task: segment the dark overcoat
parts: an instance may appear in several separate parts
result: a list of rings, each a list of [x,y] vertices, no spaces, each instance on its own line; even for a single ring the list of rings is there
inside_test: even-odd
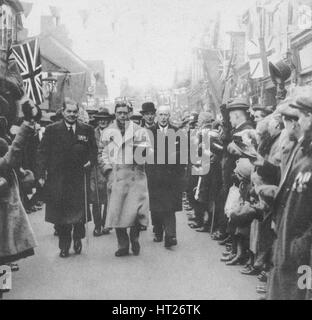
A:
[[[275,200],[274,213],[273,217],[276,224],[276,238],[273,251],[273,268],[270,274],[268,296],[269,299],[279,299],[288,300],[305,299],[306,291],[298,287],[299,276],[298,271],[299,266],[304,265],[309,265],[311,257],[312,231],[312,217],[311,213],[312,201],[312,159],[311,155],[302,156],[302,151],[299,144],[294,151],[294,156],[289,159],[290,162],[281,183]]]
[[[83,169],[84,164],[90,161],[92,165],[96,162],[97,148],[94,133],[94,129],[90,126],[78,121],[76,125],[76,129],[74,138],[71,137],[64,120],[62,120],[51,125],[47,126],[38,150],[37,178],[46,177],[46,182],[44,188],[44,196],[46,204],[46,221],[55,224],[73,224],[85,219],[84,167]],[[89,178],[87,174],[87,190],[89,185]]]
[[[157,123],[154,128],[151,129],[154,139],[154,164],[147,164],[146,169],[150,202],[150,210],[155,213],[174,212],[182,210],[182,186],[184,171],[184,166],[179,164],[169,164],[167,160],[171,151],[165,150],[165,159],[164,164],[157,164],[157,155],[159,152],[157,144],[157,132],[160,128]],[[179,151],[180,145],[177,138],[176,145],[176,154],[174,156],[179,163]],[[172,130],[177,131],[177,128],[169,124],[168,130]],[[161,133],[158,136],[162,140]]]

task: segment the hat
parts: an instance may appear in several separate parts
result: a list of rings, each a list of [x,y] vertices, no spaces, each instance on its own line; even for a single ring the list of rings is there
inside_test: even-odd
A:
[[[92,118],[96,120],[107,119],[113,119],[114,116],[111,114],[110,114],[108,109],[107,108],[103,108],[101,109],[91,117],[94,117]]]
[[[52,122],[51,117],[54,117],[55,115],[55,113],[42,113],[42,115],[40,121],[41,122],[46,122],[50,123]]]
[[[141,120],[142,118],[142,114],[138,113],[140,112],[134,111],[133,115],[130,117],[130,120]]]
[[[198,122],[199,114],[196,112],[192,112],[190,117],[189,118],[189,123],[193,124]]]
[[[53,122],[56,122],[62,119],[63,119],[62,108],[60,108],[56,111],[55,115],[50,116],[50,120]]]
[[[234,172],[238,174],[242,177],[249,180],[252,172],[253,166],[248,158],[239,158],[236,162],[236,167],[234,170]]]
[[[289,106],[293,104],[293,99],[291,98],[287,98],[286,100],[282,101],[282,103],[277,106],[276,112],[281,114],[282,115],[287,117],[296,121],[299,119],[299,114],[298,110],[295,109],[297,108],[291,108],[293,107]]]
[[[200,122],[202,124],[212,123],[214,120],[213,116],[211,112],[200,112],[200,114],[198,116],[198,122]]]
[[[252,110],[255,111],[261,111],[267,115],[271,114],[274,111],[273,108],[274,110],[273,106],[268,106],[258,105],[254,105],[253,107],[252,105]]]
[[[301,96],[297,97],[294,101],[289,104],[290,107],[301,110],[311,113],[312,113],[312,95],[308,95],[310,96]]]
[[[280,60],[274,64],[271,62],[269,62],[269,69],[272,81],[275,82],[276,82],[276,78],[282,79],[280,80],[283,82],[284,82],[290,77],[291,73],[291,69],[289,65],[284,60]]]
[[[142,114],[149,112],[151,112],[156,113],[156,109],[154,103],[152,102],[146,102],[142,104],[142,110],[139,112]]]
[[[227,109],[228,111],[241,110],[247,111],[249,108],[249,104],[246,98],[235,98],[227,105]]]

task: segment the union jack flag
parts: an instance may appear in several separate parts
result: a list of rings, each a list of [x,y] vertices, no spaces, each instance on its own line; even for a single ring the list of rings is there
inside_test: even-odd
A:
[[[23,82],[25,92],[30,99],[36,104],[40,105],[44,100],[43,96],[42,83],[42,68],[40,56],[40,51],[38,39],[36,38],[22,44],[18,44],[11,47],[11,53],[9,59],[11,59],[14,57],[18,65]]]

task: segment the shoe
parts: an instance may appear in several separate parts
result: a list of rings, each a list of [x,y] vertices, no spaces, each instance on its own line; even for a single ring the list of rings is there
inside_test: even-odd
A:
[[[115,256],[117,257],[120,257],[129,255],[129,249],[119,249],[115,252]]]
[[[112,229],[108,228],[103,228],[102,233],[103,235],[107,235],[110,234],[110,230]]]
[[[266,286],[257,286],[256,288],[256,292],[260,294],[266,294],[267,290],[266,291]]]
[[[235,257],[231,260],[226,262],[226,265],[236,265],[240,264],[241,265],[245,263],[246,262],[246,258],[243,256],[237,256]]]
[[[139,242],[134,242],[132,245],[132,249],[133,255],[138,256],[140,252],[140,246]]]
[[[260,282],[265,282],[263,283],[267,282],[268,278],[266,272],[263,271],[259,274],[258,279]]]
[[[74,250],[76,254],[81,254],[82,248],[82,243],[80,239],[78,240],[74,240]]]
[[[226,234],[219,233],[218,237],[217,235],[216,238],[213,240],[221,241],[227,238],[229,236]]]
[[[236,257],[236,254],[232,253],[230,255],[226,257],[222,257],[220,260],[220,261],[225,262],[226,262],[230,261]]]
[[[154,239],[152,240],[155,242],[162,242],[163,241],[163,237],[161,236],[155,235]]]
[[[226,245],[231,243],[231,236],[227,236],[226,238],[220,241],[218,241],[218,244],[221,245]]]
[[[251,266],[248,268],[244,269],[240,271],[241,273],[242,274],[247,275],[251,275],[251,276],[255,275],[259,275],[260,271],[257,269]]]
[[[191,223],[190,222],[189,227],[193,229],[201,228],[202,226],[202,225],[195,223]]]
[[[222,253],[223,258],[224,257],[227,257],[233,253],[230,251],[226,251]]]
[[[99,237],[103,235],[103,232],[101,231],[101,227],[95,227],[94,231],[93,232],[93,236],[95,237]]]
[[[204,232],[209,233],[210,231],[208,227],[207,226],[203,226],[195,231],[200,232]]]
[[[169,247],[173,246],[177,245],[177,239],[175,238],[165,238],[165,242],[164,246],[167,248],[171,248]]]
[[[60,252],[59,256],[62,258],[65,258],[69,256],[69,250],[67,249],[62,249]]]

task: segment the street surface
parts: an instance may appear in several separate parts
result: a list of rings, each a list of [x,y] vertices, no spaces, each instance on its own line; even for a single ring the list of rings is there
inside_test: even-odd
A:
[[[63,259],[59,257],[58,240],[53,234],[53,225],[44,222],[43,210],[31,214],[30,218],[39,243],[35,256],[19,261],[20,271],[13,273],[12,290],[4,295],[4,299],[149,299],[189,299],[258,299],[255,289],[258,283],[255,277],[240,275],[241,266],[227,266],[219,260],[224,247],[219,246],[216,242],[211,240],[207,233],[198,233],[188,227],[186,214],[183,212],[177,213],[178,247],[168,250],[163,247],[163,243],[154,243],[151,228],[141,233],[141,253],[138,257],[131,255],[127,257],[117,258],[113,255],[116,249],[116,238],[114,233],[97,238],[92,237],[93,223],[89,222],[89,247],[83,240],[83,250],[81,255],[74,255],[72,251],[70,257]]]

